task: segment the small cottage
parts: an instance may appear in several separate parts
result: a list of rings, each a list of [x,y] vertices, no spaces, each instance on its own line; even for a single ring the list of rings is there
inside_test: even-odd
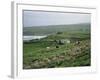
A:
[[[70,40],[68,39],[62,39],[61,42],[66,43],[70,43]]]
[[[70,43],[70,40],[68,39],[62,39],[60,40],[56,40],[56,43],[61,45]]]

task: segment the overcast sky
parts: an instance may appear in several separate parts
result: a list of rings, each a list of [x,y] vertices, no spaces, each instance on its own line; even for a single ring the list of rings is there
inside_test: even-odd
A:
[[[84,14],[80,13],[82,14],[78,13],[65,13],[55,12],[51,12],[37,11],[23,11],[23,23],[24,27],[40,26],[52,25],[56,25],[71,24],[86,23],[90,23],[91,19],[91,15],[89,14]]]

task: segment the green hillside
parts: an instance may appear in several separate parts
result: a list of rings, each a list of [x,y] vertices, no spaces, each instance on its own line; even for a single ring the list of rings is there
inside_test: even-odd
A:
[[[90,24],[88,23],[84,23],[86,24],[80,24],[66,25],[54,25],[44,26],[40,26],[36,27],[38,26],[28,27],[24,27],[23,30],[23,34],[26,35],[46,35],[44,34],[48,35],[47,34],[57,33],[58,31],[63,32],[71,32],[69,31],[74,32],[78,32],[76,31],[85,32],[91,32],[89,31],[90,29]]]
[[[22,34],[26,35],[48,35],[48,36],[45,38],[38,40],[31,40],[28,42],[23,42],[23,68],[26,69],[32,69],[47,68],[51,68],[68,67],[75,67],[86,66],[90,66],[91,64],[91,39],[90,34],[91,36],[90,29],[90,24],[75,24],[73,25],[58,25],[50,26],[32,27],[24,27],[23,29],[24,33]],[[50,34],[49,36],[48,34]]]

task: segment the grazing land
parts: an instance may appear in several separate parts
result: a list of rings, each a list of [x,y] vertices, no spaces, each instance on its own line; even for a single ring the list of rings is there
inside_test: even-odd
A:
[[[23,40],[23,69],[32,69],[47,68],[51,68],[68,67],[73,67],[90,66],[91,64],[91,45],[90,28],[90,24],[86,23],[85,24],[81,24],[65,25],[53,25],[33,27],[23,27],[23,36],[27,35],[27,36],[31,35],[39,36],[43,36],[45,35],[48,36],[40,39],[33,39],[26,41]]]

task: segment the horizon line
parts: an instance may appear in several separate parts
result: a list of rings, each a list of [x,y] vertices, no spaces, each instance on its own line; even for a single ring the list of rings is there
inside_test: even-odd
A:
[[[45,26],[54,26],[65,25],[72,25],[83,24],[92,24],[89,22],[85,23],[81,23],[69,24],[64,24],[52,25],[45,25],[33,26],[28,26],[29,27],[39,27],[42,26],[40,27]],[[23,27],[27,27],[27,26],[23,26]]]

